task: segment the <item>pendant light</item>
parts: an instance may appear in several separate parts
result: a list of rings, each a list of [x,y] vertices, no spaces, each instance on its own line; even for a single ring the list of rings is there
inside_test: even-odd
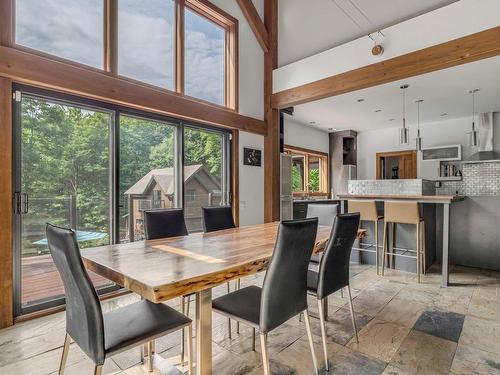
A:
[[[425,100],[421,99],[416,101],[417,105],[417,129],[416,146],[416,150],[418,151],[422,151],[422,139],[420,135],[420,107],[421,103]]]
[[[475,96],[479,89],[473,89],[468,92],[472,95],[472,131],[468,134],[470,134],[469,145],[473,147],[477,147],[479,142],[478,141],[478,132],[475,127]]]
[[[399,87],[402,89],[403,95],[403,113],[402,124],[402,128],[400,128],[400,144],[403,145],[408,145],[409,143],[409,130],[406,126],[406,89],[410,86],[407,84],[405,84]]]

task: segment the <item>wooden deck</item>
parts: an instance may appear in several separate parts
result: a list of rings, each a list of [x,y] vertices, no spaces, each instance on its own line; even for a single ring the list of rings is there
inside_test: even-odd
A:
[[[22,259],[22,295],[21,300],[23,305],[36,301],[40,301],[64,295],[64,288],[62,282],[50,255],[40,255],[42,256],[27,257]],[[88,272],[90,277],[96,287],[105,285],[110,283],[110,281],[92,272]]]

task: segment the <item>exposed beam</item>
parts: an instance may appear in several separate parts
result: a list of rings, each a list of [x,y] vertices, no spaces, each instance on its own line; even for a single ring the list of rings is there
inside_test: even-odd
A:
[[[278,0],[265,0],[264,5],[265,14],[264,17],[264,22],[269,34],[269,50],[264,55],[264,100],[265,120],[267,124],[267,135],[264,140],[264,221],[269,222],[279,220],[280,214],[279,210],[280,206],[279,202],[280,178],[279,127],[279,111],[271,108],[271,102],[273,75],[273,70],[277,68],[278,53],[277,49],[278,31]]]
[[[0,3],[0,45],[10,46],[14,43],[13,26],[13,16],[14,0],[1,0]]]
[[[12,83],[10,79],[0,77],[0,176],[0,270],[0,328],[7,327],[13,324],[13,266],[12,237],[12,200],[13,196],[12,185]]]
[[[254,5],[251,0],[237,0],[240,7],[252,30],[265,53],[269,51],[269,37],[268,32],[257,11]]]
[[[11,78],[13,81],[56,90],[139,109],[190,120],[265,135],[266,131],[266,125],[264,121],[241,115],[235,111],[189,98],[144,84],[121,77],[115,77],[94,69],[67,63],[16,49],[0,46],[0,76]]]
[[[272,95],[272,108],[284,108],[350,92],[370,87],[459,65],[495,56],[500,55],[500,26],[427,48],[356,69],[276,93]]]

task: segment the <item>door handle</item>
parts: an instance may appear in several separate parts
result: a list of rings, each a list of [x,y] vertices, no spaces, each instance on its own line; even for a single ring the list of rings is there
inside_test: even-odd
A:
[[[23,198],[24,196],[23,203],[24,201],[23,210],[22,214],[27,214],[29,211],[29,197],[27,193],[23,193]]]
[[[17,214],[21,214],[21,193],[19,192],[14,192],[14,213]]]

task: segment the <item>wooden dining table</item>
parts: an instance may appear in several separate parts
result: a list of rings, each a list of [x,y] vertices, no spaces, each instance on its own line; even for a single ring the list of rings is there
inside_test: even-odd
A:
[[[196,297],[196,374],[212,374],[212,288],[230,281],[265,270],[272,255],[277,234],[279,223],[278,222],[246,226],[209,233],[196,233],[186,236],[110,245],[81,250],[83,261],[88,270],[100,275],[154,303],[161,303],[173,298],[195,293]],[[314,252],[319,252],[323,250],[331,232],[331,227],[319,225]],[[358,232],[358,238],[367,232],[361,228]],[[155,357],[155,365],[162,360]]]

